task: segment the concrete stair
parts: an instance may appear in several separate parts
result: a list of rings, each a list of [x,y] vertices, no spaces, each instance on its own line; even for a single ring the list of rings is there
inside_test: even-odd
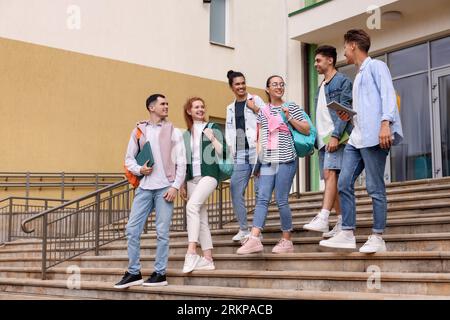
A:
[[[275,206],[270,208],[264,235],[264,253],[241,256],[235,254],[239,244],[230,240],[237,230],[236,222],[229,223],[221,230],[213,230],[215,271],[196,271],[186,275],[181,272],[187,245],[187,232],[172,232],[168,272],[169,286],[161,288],[132,287],[126,290],[118,290],[111,287],[122,277],[127,265],[126,240],[122,239],[101,247],[99,256],[88,253],[56,266],[48,271],[47,280],[41,280],[41,242],[35,239],[21,240],[0,246],[0,299],[57,299],[66,298],[81,299],[315,299],[450,299],[450,179],[426,180],[392,184],[388,186],[388,226],[385,236],[388,252],[370,255],[347,251],[329,250],[318,246],[322,234],[303,230],[303,226],[319,211],[321,203],[321,193],[305,193],[298,199],[291,199],[294,225],[293,239],[296,253],[276,255],[270,251],[280,238],[279,217]],[[363,188],[357,188],[357,237],[358,247],[364,243],[371,232],[372,219],[371,202]],[[141,273],[147,277],[152,271],[156,246],[156,236],[154,232],[142,235],[141,260],[144,268]],[[80,289],[69,289],[67,280],[71,275],[69,266],[78,266],[82,283]],[[125,221],[112,226],[111,230],[124,228]],[[70,238],[66,245],[60,248],[62,253],[70,248]],[[336,221],[332,214],[331,225]]]

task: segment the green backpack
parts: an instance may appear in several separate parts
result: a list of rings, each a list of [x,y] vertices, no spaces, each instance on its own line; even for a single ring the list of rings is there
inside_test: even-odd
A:
[[[223,159],[223,156],[217,156],[218,163],[220,174],[220,178],[219,176],[220,181],[228,180],[231,176],[233,172],[233,168],[234,166],[233,161],[229,158],[228,154],[230,153],[226,152],[227,156],[226,159]],[[213,123],[208,123],[207,128],[213,129]]]

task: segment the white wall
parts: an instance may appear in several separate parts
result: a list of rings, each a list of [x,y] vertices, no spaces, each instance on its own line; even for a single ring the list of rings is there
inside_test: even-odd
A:
[[[287,69],[286,64],[286,25],[288,11],[285,1],[261,0],[230,0],[230,44],[235,50],[209,44],[209,4],[205,4],[200,0],[45,0],[0,0],[0,37],[24,41],[72,51],[104,57],[217,80],[226,81],[225,74],[230,68],[246,72],[249,85],[263,88],[268,75],[275,73],[285,73]],[[71,30],[67,28],[68,12],[69,5],[77,5],[81,10],[81,30]]]

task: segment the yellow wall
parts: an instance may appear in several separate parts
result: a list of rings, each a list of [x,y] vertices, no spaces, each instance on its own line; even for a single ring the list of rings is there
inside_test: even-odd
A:
[[[225,118],[225,106],[232,100],[233,96],[227,83],[107,59],[0,38],[0,171],[9,171],[122,172],[124,155],[131,130],[137,121],[148,118],[145,101],[149,94],[159,92],[166,95],[170,104],[169,118],[177,127],[185,127],[182,115],[182,105],[189,96],[198,95],[205,98],[210,116]],[[250,91],[265,97],[262,90],[250,89]]]

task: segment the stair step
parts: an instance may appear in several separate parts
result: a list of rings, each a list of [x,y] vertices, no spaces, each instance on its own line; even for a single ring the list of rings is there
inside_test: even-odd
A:
[[[445,273],[450,270],[450,251],[412,251],[410,252],[388,252],[369,255],[356,252],[322,252],[279,254],[271,254],[262,253],[250,255],[222,254],[214,255],[215,264],[217,269],[262,270],[279,270],[340,271],[365,272],[368,266],[375,265],[379,267],[381,271],[392,272],[428,272]],[[109,267],[126,268],[128,261],[128,255],[102,256],[86,256],[77,257],[60,265],[61,266],[76,265],[80,267],[99,268]],[[1,266],[28,266],[35,267],[40,266],[40,258],[0,258]],[[184,254],[170,255],[168,268],[181,269],[185,258]],[[154,261],[154,255],[141,255],[141,260],[144,266],[152,265]]]
[[[450,251],[450,233],[425,233],[423,234],[388,234],[384,235],[387,247],[389,251]],[[295,252],[321,252],[328,250],[318,245],[319,241],[323,239],[322,237],[303,237],[297,236],[294,232],[293,243]],[[0,251],[2,257],[42,257],[42,247],[30,249],[26,248],[4,249]],[[126,240],[120,240],[104,246],[100,248],[101,255],[106,256],[127,254],[127,245]],[[240,247],[240,243],[229,239],[225,240],[213,240],[215,254],[234,253]],[[185,254],[187,246],[187,241],[178,241],[171,241],[169,254]],[[155,252],[156,248],[156,241],[143,241],[141,244],[141,253],[148,254]],[[265,253],[270,253],[273,246],[278,242],[279,238],[264,238],[263,241]],[[357,244],[360,246],[367,240],[367,235],[356,235]],[[56,252],[63,252],[73,250],[73,247],[60,247]]]
[[[423,295],[446,295],[450,297],[450,273],[404,273],[382,272],[377,276],[379,280],[378,285],[372,279],[373,275],[372,271],[368,272],[320,271],[276,271],[230,270],[197,271],[187,274],[175,269],[168,269],[167,274],[169,285],[234,287],[316,291],[336,291],[408,294],[412,292]],[[100,281],[113,284],[122,277],[124,270],[119,268],[81,268],[79,272],[83,281]],[[21,278],[26,277],[36,279],[41,277],[40,268],[10,268],[0,268],[0,278]],[[46,277],[50,280],[67,280],[70,275],[65,268],[52,268]],[[154,269],[143,269],[142,273],[144,278],[152,273]]]
[[[72,290],[67,288],[67,282],[64,280],[48,280],[5,278],[0,278],[0,287],[5,293],[9,290],[21,290],[22,292],[33,293],[44,290],[50,294],[80,297],[85,297],[101,299],[139,300],[144,299],[254,299],[307,299],[324,300],[328,299],[339,300],[347,299],[356,300],[362,300],[366,299],[375,300],[404,299],[440,299],[445,300],[450,298],[448,296],[396,294],[378,293],[352,292],[341,292],[337,291],[331,292],[291,290],[279,289],[249,288],[210,286],[178,285],[171,285],[163,287],[150,288],[141,286],[131,287],[125,290],[116,289],[112,287],[114,283],[108,283],[97,281],[81,281],[81,289],[77,290]]]
[[[386,194],[389,200],[391,196],[408,194],[409,195],[417,195],[430,194],[450,189],[450,184],[446,183],[447,184],[429,185],[415,185],[408,187],[386,188]],[[322,201],[323,197],[323,192],[319,193],[302,193],[299,198],[294,197],[296,196],[291,196],[290,202],[295,203],[295,202],[299,203],[306,202]],[[366,200],[370,198],[365,190],[355,191],[355,196],[357,200]]]

